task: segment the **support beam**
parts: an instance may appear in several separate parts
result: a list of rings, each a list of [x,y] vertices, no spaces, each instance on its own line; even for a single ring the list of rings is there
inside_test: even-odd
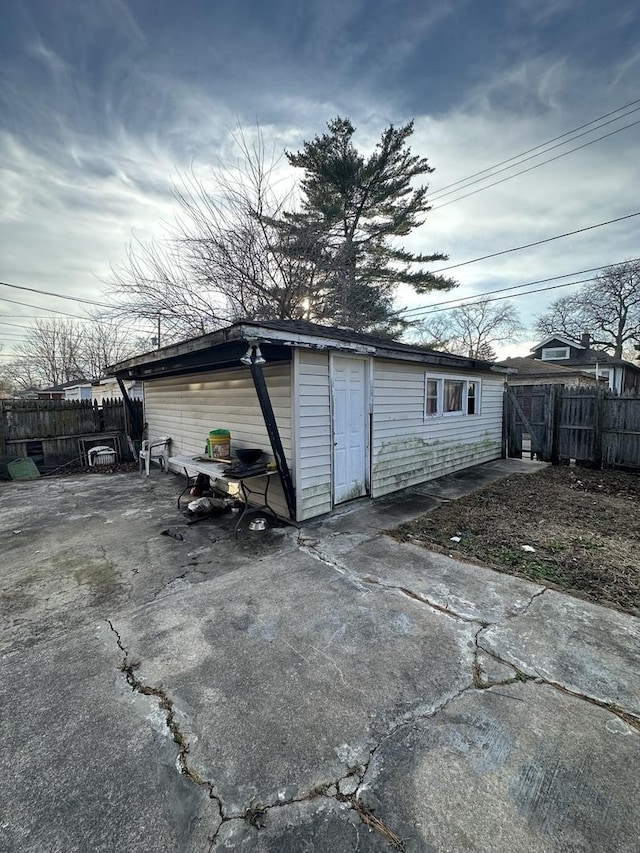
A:
[[[296,520],[296,502],[295,489],[284,451],[268,390],[263,372],[261,363],[256,363],[256,355],[254,349],[251,356],[250,370],[274,456],[277,468],[280,475],[289,514],[292,520]]]
[[[138,413],[129,396],[122,378],[117,377],[117,381],[121,392],[128,416],[130,431],[129,429],[131,441],[142,441],[143,429],[142,419],[138,417]]]

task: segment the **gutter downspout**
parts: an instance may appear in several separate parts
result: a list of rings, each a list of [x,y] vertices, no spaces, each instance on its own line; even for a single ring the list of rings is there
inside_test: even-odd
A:
[[[284,451],[276,420],[262,368],[264,360],[260,354],[258,345],[250,341],[248,354],[242,359],[242,363],[248,364],[260,406],[277,467],[282,482],[284,494],[290,518],[295,521],[296,517],[296,498],[295,489]]]

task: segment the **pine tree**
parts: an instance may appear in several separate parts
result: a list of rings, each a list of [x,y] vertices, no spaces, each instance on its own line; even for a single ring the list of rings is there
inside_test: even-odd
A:
[[[416,254],[396,245],[396,239],[404,236],[423,223],[429,208],[426,186],[412,187],[413,180],[433,172],[426,159],[412,154],[407,142],[413,131],[413,121],[398,128],[391,126],[385,129],[373,153],[365,158],[351,142],[355,129],[350,120],[339,117],[328,123],[328,132],[304,144],[300,152],[286,154],[290,164],[304,170],[301,188],[303,194],[301,211],[287,215],[281,222],[282,243],[288,253],[300,253],[313,270],[314,292],[309,294],[310,317],[323,321],[331,320],[358,330],[397,334],[406,325],[393,311],[393,298],[398,285],[407,284],[420,293],[436,290],[447,290],[455,286],[455,281],[431,273],[422,265],[448,259],[444,254]]]

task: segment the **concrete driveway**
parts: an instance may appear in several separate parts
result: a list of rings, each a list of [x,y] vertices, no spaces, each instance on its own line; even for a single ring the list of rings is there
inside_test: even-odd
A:
[[[325,522],[243,536],[235,543],[228,518],[186,527],[174,504],[181,485],[175,476],[100,475],[0,485],[1,610],[0,851],[269,851],[273,853],[372,851],[576,851],[637,851],[640,819],[640,621],[512,577],[396,542],[378,531],[521,466],[493,463],[372,505],[356,504]],[[167,528],[184,538],[160,535]]]

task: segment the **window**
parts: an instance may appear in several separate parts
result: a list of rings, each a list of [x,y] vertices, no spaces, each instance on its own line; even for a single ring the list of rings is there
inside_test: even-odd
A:
[[[444,379],[444,404],[443,409],[445,414],[463,413],[463,399],[465,382],[461,380],[456,380]]]
[[[479,381],[469,381],[467,384],[467,406],[466,411],[468,415],[473,415],[478,413],[479,397]]]
[[[425,376],[425,417],[465,415],[476,415],[480,413],[481,388],[480,380],[474,380],[450,376],[446,377]]]
[[[438,404],[439,400],[439,380],[431,379],[427,378],[426,383],[425,408],[425,414],[428,416],[436,416],[439,412],[439,408]]]
[[[562,347],[542,348],[542,360],[570,359],[570,349],[567,345],[566,347]]]

